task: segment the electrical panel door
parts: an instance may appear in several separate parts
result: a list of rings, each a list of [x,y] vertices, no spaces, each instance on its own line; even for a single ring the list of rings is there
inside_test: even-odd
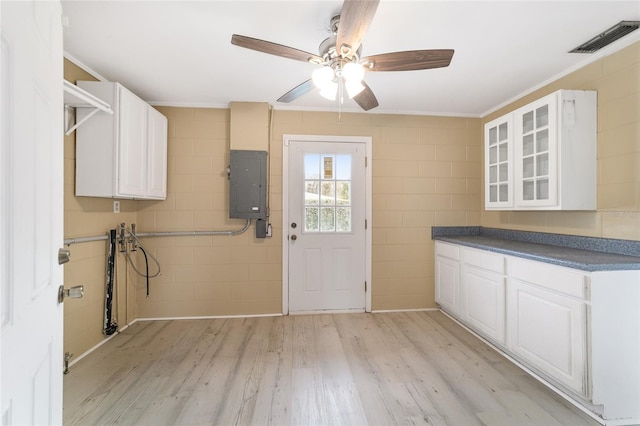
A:
[[[267,151],[230,150],[230,167],[229,171],[230,189],[230,208],[229,217],[234,218],[257,219],[266,219],[267,215],[266,201],[267,179]]]

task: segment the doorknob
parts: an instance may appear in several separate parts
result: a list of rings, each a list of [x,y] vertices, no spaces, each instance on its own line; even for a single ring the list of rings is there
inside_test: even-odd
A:
[[[297,236],[294,234],[293,236],[292,234],[290,238],[292,238],[290,239],[294,241],[297,240]]]
[[[61,285],[58,292],[58,302],[62,304],[65,298],[82,298],[84,294],[84,289],[83,285],[76,286],[66,289]]]

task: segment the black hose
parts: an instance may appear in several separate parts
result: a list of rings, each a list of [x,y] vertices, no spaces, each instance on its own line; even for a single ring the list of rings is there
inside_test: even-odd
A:
[[[143,252],[145,260],[146,268],[146,296],[149,297],[149,266],[147,254],[143,247],[141,246],[137,247]]]
[[[117,322],[112,318],[113,310],[113,293],[115,277],[114,273],[115,265],[116,234],[116,229],[111,229],[109,237],[109,251],[107,259],[107,276],[106,285],[105,308],[105,326],[103,332],[106,335],[111,335],[117,331]]]

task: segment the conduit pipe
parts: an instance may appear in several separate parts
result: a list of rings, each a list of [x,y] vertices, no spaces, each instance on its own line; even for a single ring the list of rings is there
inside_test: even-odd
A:
[[[161,237],[184,236],[223,236],[225,235],[230,236],[239,235],[245,232],[249,229],[251,223],[251,219],[247,219],[244,227],[237,230],[216,230],[194,231],[179,231],[157,232],[136,233],[136,237]],[[64,245],[69,246],[73,244],[84,243],[109,239],[108,235],[104,235],[100,236],[94,236],[64,239]]]
[[[239,235],[245,232],[249,229],[251,223],[251,219],[246,219],[246,224],[242,229],[236,230],[219,230],[197,231],[180,231],[158,232],[150,232],[134,233],[138,237],[161,237],[184,236],[221,236],[225,235],[230,236]]]
[[[64,241],[64,245],[69,246],[73,244],[90,242],[104,240],[108,240],[110,236],[106,235],[103,235],[99,236],[93,236],[85,237],[73,238],[65,239]]]

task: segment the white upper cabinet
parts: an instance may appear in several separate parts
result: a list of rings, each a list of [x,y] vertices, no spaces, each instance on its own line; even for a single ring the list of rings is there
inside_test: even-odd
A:
[[[597,128],[596,91],[559,90],[485,125],[485,172],[486,209],[503,210],[596,210],[596,134]],[[505,129],[501,134],[501,125]]]
[[[153,108],[149,108],[149,121],[149,140],[154,142],[149,144],[149,148],[147,158],[148,169],[147,170],[147,192],[150,198],[166,199],[167,167],[167,118],[162,114]]]
[[[76,195],[113,198],[146,199],[166,199],[167,118],[118,83],[78,81],[78,86],[112,105],[113,115],[100,112],[76,130]],[[82,108],[77,108],[78,120],[89,112]]]

